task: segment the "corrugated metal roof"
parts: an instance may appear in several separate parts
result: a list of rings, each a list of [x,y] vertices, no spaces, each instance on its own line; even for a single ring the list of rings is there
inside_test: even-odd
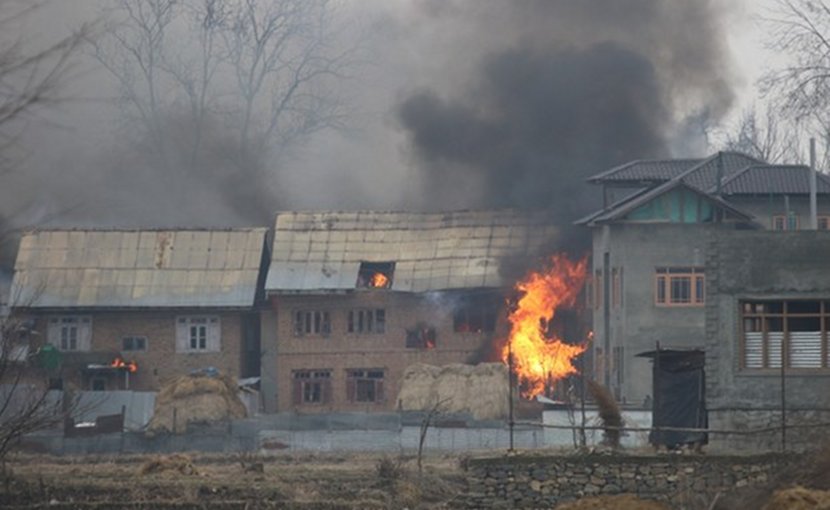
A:
[[[634,182],[649,181],[667,181],[703,162],[705,159],[696,158],[692,159],[672,159],[650,160],[637,160],[618,166],[589,178],[588,182],[611,182],[630,181]]]
[[[254,303],[266,232],[265,228],[222,230],[43,230],[25,233],[20,243],[12,288],[16,306],[47,308],[81,307],[86,308],[155,307],[247,307]]]
[[[729,178],[722,185],[721,192],[727,194],[809,194],[810,188],[810,167],[802,165],[764,165],[748,167]],[[821,194],[830,194],[830,178],[822,174],[817,174],[817,192]]]
[[[703,191],[708,191],[716,187],[718,177],[719,173],[723,182],[748,167],[764,164],[762,161],[744,154],[733,152],[720,152],[711,156],[695,167],[678,176],[678,178],[683,179],[686,183]]]
[[[499,275],[499,264],[507,256],[532,255],[555,238],[557,230],[548,214],[501,210],[497,211],[467,211],[447,213],[351,212],[288,212],[277,214],[271,263],[265,289],[273,293],[326,291],[355,289],[361,262],[396,262],[391,290],[410,292],[483,287],[499,287],[510,284]]]

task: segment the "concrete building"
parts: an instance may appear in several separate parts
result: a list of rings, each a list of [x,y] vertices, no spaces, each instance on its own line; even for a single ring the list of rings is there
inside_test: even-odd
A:
[[[810,168],[796,165],[768,165],[740,153],[719,153],[704,159],[634,161],[594,176],[589,181],[602,186],[605,207],[578,222],[592,228],[593,240],[592,294],[593,302],[595,374],[613,389],[619,399],[631,404],[643,403],[651,398],[651,362],[638,354],[660,347],[671,349],[704,349],[706,345],[707,303],[714,291],[710,285],[706,256],[709,238],[725,238],[749,230],[768,230],[773,237],[810,227]],[[827,230],[830,217],[830,179],[821,175],[817,178],[818,202],[818,228]]]
[[[258,375],[258,314],[253,310],[264,276],[266,228],[227,230],[42,230],[25,233],[21,239],[11,291],[13,312],[34,319],[29,346],[34,349],[48,344],[58,352],[59,366],[51,373],[52,386],[91,390],[157,390],[166,379],[211,366],[233,377]]]
[[[270,307],[262,313],[262,394],[267,411],[327,412],[332,411],[383,411],[395,409],[399,382],[405,368],[412,364],[476,363],[492,357],[494,339],[506,336],[505,293],[533,260],[545,254],[557,231],[547,215],[505,211],[468,211],[436,214],[377,212],[345,212],[279,213],[276,218],[272,256],[265,288]]]

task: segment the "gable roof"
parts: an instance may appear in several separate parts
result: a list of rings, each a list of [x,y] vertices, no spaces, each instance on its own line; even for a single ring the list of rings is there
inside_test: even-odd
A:
[[[678,178],[627,198],[591,217],[583,223],[591,226],[621,219],[637,208],[674,189],[684,188],[708,200],[721,209],[729,213],[737,219],[745,221],[751,220],[751,216],[745,213],[719,197],[708,194]]]
[[[254,305],[267,228],[249,228],[224,230],[39,230],[25,233],[21,240],[16,262],[11,294],[15,306],[33,308],[240,307],[249,307]]]
[[[280,212],[276,218],[271,262],[265,286],[268,293],[284,293],[355,290],[361,262],[395,262],[391,291],[416,292],[467,288],[498,287],[509,285],[500,275],[500,263],[504,257],[533,255],[556,237],[557,230],[548,213],[507,210],[489,210],[440,213],[413,213],[366,211],[356,212]]]
[[[698,159],[650,160],[638,160],[617,167],[589,178],[588,181],[594,183],[610,183],[633,186],[646,186],[669,181],[673,179],[682,178],[691,185],[703,190],[707,190],[716,183],[718,174],[725,178],[729,177],[748,166],[763,164],[764,162],[742,153],[725,151],[716,153],[706,158]]]
[[[722,182],[721,193],[730,195],[751,194],[810,194],[810,167],[803,165],[756,165],[745,168]],[[830,178],[819,172],[816,181],[818,194],[830,194]],[[717,190],[711,189],[712,193]]]

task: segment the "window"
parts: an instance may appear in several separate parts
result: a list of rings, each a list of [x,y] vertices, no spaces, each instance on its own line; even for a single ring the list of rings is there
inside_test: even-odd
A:
[[[395,262],[361,262],[356,283],[356,288],[381,288],[386,289],[391,288],[393,280]]]
[[[384,371],[380,369],[348,369],[347,374],[346,389],[348,402],[367,403],[379,403],[383,401],[383,387]]]
[[[748,369],[781,368],[783,359],[787,368],[828,368],[827,340],[830,321],[830,301],[806,300],[793,300],[791,301],[746,301],[741,303],[742,325],[742,367]]]
[[[294,394],[293,400],[295,405],[312,404],[324,404],[330,402],[331,388],[331,370],[301,370],[293,372]]]
[[[176,325],[176,336],[177,352],[217,352],[221,350],[221,329],[220,318],[213,316],[183,316],[177,318]],[[144,345],[146,349],[146,341]]]
[[[106,379],[102,378],[93,378],[90,383],[90,387],[91,391],[106,391],[107,383]]]
[[[772,219],[772,226],[773,230],[781,231],[790,230],[798,230],[800,226],[800,223],[798,215],[791,213],[787,215],[775,215]]]
[[[47,334],[49,343],[62,351],[89,351],[91,347],[91,318],[84,316],[63,316],[49,318],[48,330]]]
[[[495,331],[497,312],[499,308],[499,300],[498,296],[490,295],[463,297],[454,311],[453,318],[454,332],[484,333],[485,332],[490,333]]]
[[[818,216],[817,219],[817,226],[818,230],[830,230],[830,216]]]
[[[427,349],[433,349],[436,345],[436,330],[432,327],[420,325],[413,329],[408,329],[406,332],[406,348]]]
[[[655,305],[660,306],[702,306],[705,302],[705,276],[703,268],[691,267],[664,267],[656,269],[655,282]]]
[[[301,336],[312,335],[327,336],[331,333],[331,328],[330,315],[328,311],[312,310],[299,310],[294,312],[294,336]]]
[[[357,334],[370,333],[380,334],[385,332],[385,309],[359,309],[349,311],[348,316],[348,332]]]
[[[146,351],[147,341],[146,337],[140,336],[129,336],[122,338],[122,351]]]

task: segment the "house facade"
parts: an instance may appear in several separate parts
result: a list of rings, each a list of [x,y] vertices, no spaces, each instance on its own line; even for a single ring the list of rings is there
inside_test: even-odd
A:
[[[589,180],[602,187],[606,206],[578,222],[591,228],[593,237],[592,301],[595,339],[594,346],[595,374],[624,402],[635,405],[646,403],[652,399],[651,360],[637,355],[657,349],[702,350],[706,348],[707,302],[713,294],[707,260],[710,239],[728,237],[747,231],[766,231],[774,237],[810,227],[810,168],[796,165],[768,165],[746,155],[735,153],[719,153],[705,159],[635,161],[599,174]],[[830,180],[820,175],[817,180],[818,228],[827,230],[830,213]]]
[[[254,310],[258,289],[263,279],[266,228],[223,230],[42,230],[25,233],[21,239],[12,286],[13,312],[31,319],[30,352],[47,346],[54,354],[49,383],[54,387],[87,390],[131,390],[156,391],[168,379],[194,371],[214,368],[233,377],[258,375],[258,317]]]
[[[556,237],[556,229],[546,215],[504,211],[471,211],[434,214],[378,212],[349,212],[278,213],[276,220],[272,254],[265,290],[269,305],[262,315],[262,393],[266,410],[311,413],[339,411],[387,411],[396,409],[400,380],[406,367],[413,364],[475,363],[494,359],[495,344],[507,334],[505,299],[522,268],[536,260]]]

